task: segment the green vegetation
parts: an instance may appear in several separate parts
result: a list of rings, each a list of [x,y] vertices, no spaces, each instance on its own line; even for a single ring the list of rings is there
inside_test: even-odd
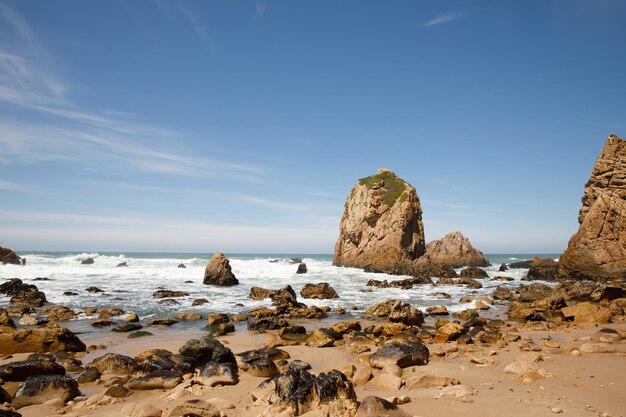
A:
[[[399,198],[401,203],[407,200],[408,196],[405,192],[406,187],[406,183],[401,179],[389,172],[382,172],[382,173],[372,176],[360,179],[359,183],[366,186],[371,189],[376,184],[380,183],[380,180],[384,182],[385,195],[383,201],[389,206],[393,206]]]

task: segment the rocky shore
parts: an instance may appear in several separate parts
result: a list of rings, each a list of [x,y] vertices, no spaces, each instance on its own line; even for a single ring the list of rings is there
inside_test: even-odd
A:
[[[599,284],[587,280],[521,284],[513,290],[497,286],[489,297],[464,297],[470,308],[451,314],[442,306],[421,310],[402,300],[386,300],[371,306],[356,318],[346,311],[304,305],[307,298],[330,299],[340,295],[327,283],[311,283],[298,294],[289,286],[278,289],[254,288],[248,296],[271,299],[272,306],[233,315],[215,312],[203,317],[180,314],[179,320],[201,320],[193,330],[179,330],[175,321],[149,321],[113,308],[101,308],[90,325],[109,330],[84,335],[70,331],[76,312],[64,306],[37,303],[45,297],[45,280],[37,287],[14,279],[0,283],[0,292],[11,299],[12,308],[0,309],[0,368],[2,416],[233,416],[444,416],[453,411],[462,415],[499,415],[502,407],[517,415],[541,415],[552,414],[614,416],[623,415],[624,401],[617,393],[623,389],[620,364],[626,354],[626,289],[621,282]],[[386,285],[393,288],[441,283],[477,287],[489,279],[480,267],[462,269],[458,277],[433,277],[432,283],[387,281]],[[24,318],[39,318],[39,323]]]

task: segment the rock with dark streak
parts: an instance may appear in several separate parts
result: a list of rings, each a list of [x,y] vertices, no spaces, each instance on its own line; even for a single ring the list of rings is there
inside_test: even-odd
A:
[[[44,376],[37,376],[29,377],[18,389],[11,404],[17,409],[30,405],[41,404],[51,399],[59,398],[64,402],[71,400],[80,394],[78,387],[78,383],[73,379],[69,377],[60,375],[48,375]]]

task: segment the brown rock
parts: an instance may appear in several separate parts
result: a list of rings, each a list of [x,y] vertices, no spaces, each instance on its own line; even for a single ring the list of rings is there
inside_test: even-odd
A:
[[[571,306],[562,308],[561,311],[563,315],[566,319],[573,319],[575,323],[582,324],[601,324],[608,323],[613,315],[610,310],[601,306],[587,302],[583,302]]]
[[[424,230],[421,206],[415,189],[392,172],[385,169],[379,169],[376,175],[360,179],[354,187],[346,201],[343,215],[340,224],[340,234],[336,243],[333,264],[339,266],[366,268],[397,274],[406,272],[407,268],[412,268],[413,262],[425,253]]]
[[[464,327],[457,323],[450,322],[439,328],[436,333],[433,340],[437,343],[443,343],[454,340],[460,336],[464,331]]]
[[[5,264],[9,264],[22,265],[22,260],[15,252],[10,249],[2,247],[0,247],[0,263]]]
[[[586,184],[578,220],[580,225],[578,232],[570,239],[567,250],[561,258],[560,263],[564,273],[576,278],[585,278],[604,279],[623,278],[626,274],[626,222],[624,216],[626,212],[626,141],[612,134],[608,138],[600,155],[594,166],[590,179]]]
[[[382,398],[373,396],[365,397],[359,406],[355,417],[409,417],[409,414],[401,410],[393,403]]]
[[[439,264],[448,265],[454,268],[458,268],[464,266],[485,267],[491,265],[484,256],[482,252],[474,248],[466,237],[459,231],[455,231],[447,234],[442,239],[429,242],[426,246],[426,250],[424,255],[418,259],[417,264]]]
[[[252,287],[248,296],[249,299],[256,300],[261,300],[269,298],[277,293],[277,290],[271,290],[259,287]]]
[[[239,282],[232,272],[229,261],[223,253],[216,252],[208,264],[205,270],[204,281],[202,282],[206,285],[229,286],[240,284]]]
[[[73,351],[80,352],[85,351],[86,347],[83,342],[68,329],[60,327],[44,327],[46,328],[26,329],[22,329],[11,332],[13,333],[0,332],[0,354],[9,354],[31,352],[51,352],[57,350]]]
[[[558,261],[557,263],[554,259],[548,258],[543,259],[536,257],[533,260],[528,272],[526,279],[531,280],[541,280],[548,281],[555,280],[560,278],[560,267]]]
[[[422,325],[424,321],[424,316],[422,312],[407,302],[403,301],[396,301],[391,308],[388,317],[388,321],[395,323],[402,323],[411,326],[411,325],[418,326]]]
[[[304,299],[330,299],[339,298],[339,297],[335,290],[326,282],[315,284],[307,284],[301,289],[300,293]]]
[[[436,376],[434,375],[426,374],[420,376],[408,378],[405,382],[405,387],[410,390],[419,389],[434,388],[438,388],[445,387],[451,385],[459,385],[460,381],[456,378]]]

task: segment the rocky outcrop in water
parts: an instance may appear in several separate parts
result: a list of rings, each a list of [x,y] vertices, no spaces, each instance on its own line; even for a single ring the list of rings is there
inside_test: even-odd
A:
[[[353,188],[346,202],[340,224],[340,234],[335,246],[333,264],[337,266],[364,268],[395,274],[406,272],[407,268],[411,268],[415,260],[425,253],[424,231],[421,206],[415,188],[387,169],[379,169],[376,175],[360,179]]]
[[[474,248],[466,237],[459,230],[448,234],[441,239],[430,242],[426,245],[426,251],[424,255],[418,259],[418,264],[438,264],[449,265],[455,268],[466,266],[484,267],[490,264],[481,251]]]
[[[560,261],[562,272],[571,277],[597,279],[623,279],[626,274],[626,141],[612,134],[608,138],[600,155],[594,166],[591,176],[585,187],[578,219],[580,226],[578,231],[570,240],[566,251]]]
[[[10,264],[21,265],[23,264],[22,260],[15,252],[10,249],[2,247],[0,247],[0,263],[5,264]]]
[[[240,284],[232,271],[229,261],[223,253],[216,252],[208,264],[205,270],[204,281],[202,282],[206,285],[229,286]]]

